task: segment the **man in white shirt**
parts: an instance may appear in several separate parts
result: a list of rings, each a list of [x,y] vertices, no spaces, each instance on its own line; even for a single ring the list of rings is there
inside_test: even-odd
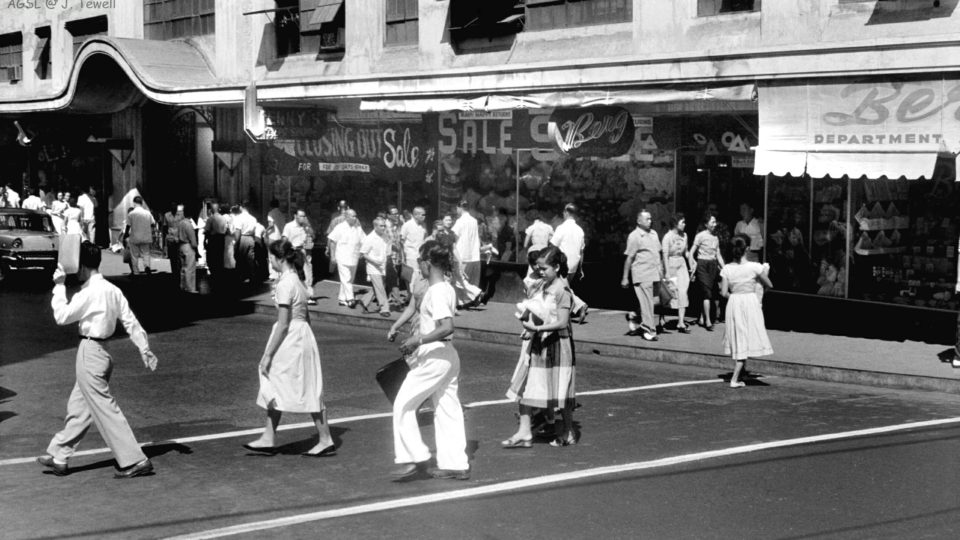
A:
[[[153,233],[156,223],[153,216],[143,205],[143,198],[138,195],[133,198],[136,207],[127,214],[127,223],[129,230],[128,246],[130,251],[131,261],[131,267],[135,275],[139,275],[139,261],[144,260],[144,272],[151,273],[151,249],[153,242]]]
[[[22,208],[27,209],[41,211],[45,209],[45,205],[42,199],[34,194],[32,189],[28,187],[24,191],[26,198],[22,202]]]
[[[294,220],[284,225],[281,235],[283,239],[288,240],[294,249],[301,251],[304,255],[304,271],[305,277],[304,284],[308,292],[309,299],[308,304],[315,305],[313,286],[313,272],[311,251],[313,242],[312,238],[308,238],[309,224],[305,211],[302,209],[298,209],[295,214]]]
[[[69,475],[67,462],[91,425],[95,423],[101,436],[113,453],[120,470],[114,478],[123,479],[152,474],[154,466],[142,451],[125,417],[110,393],[109,382],[113,361],[102,343],[114,334],[117,318],[121,321],[132,342],[139,349],[144,365],[152,371],[156,368],[157,358],[149,348],[148,337],[130,308],[126,299],[118,288],[104,279],[98,270],[101,260],[101,249],[89,242],[83,242],[80,247],[78,278],[84,284],[68,303],[64,284],[65,274],[60,266],[54,274],[53,297],[51,303],[55,320],[59,326],[79,322],[80,342],[76,358],[76,381],[67,404],[67,413],[64,428],[53,437],[44,456],[37,458],[38,462],[57,476]]]
[[[380,315],[384,317],[390,317],[390,305],[385,286],[385,279],[390,252],[389,238],[387,234],[387,220],[378,216],[373,222],[374,230],[365,237],[360,248],[360,253],[366,261],[366,274],[372,285],[373,292],[366,295],[361,299],[364,310],[369,311],[368,307],[374,295],[378,303]]]
[[[759,262],[761,253],[763,246],[763,226],[761,221],[754,217],[754,207],[750,204],[745,202],[740,205],[740,212],[742,219],[735,225],[734,234],[744,234],[751,240],[746,254],[748,260],[755,262]]]
[[[549,245],[550,240],[554,233],[553,227],[541,220],[539,212],[534,211],[535,218],[533,223],[525,229],[525,236],[524,247],[528,252],[541,250]]]
[[[404,223],[400,229],[400,242],[402,246],[403,254],[403,265],[401,269],[401,276],[409,288],[413,283],[413,277],[418,265],[417,260],[419,256],[419,248],[423,243],[427,235],[425,224],[426,213],[424,207],[416,206],[412,212],[412,218]]]
[[[247,210],[248,203],[245,201],[237,208],[237,212],[233,216],[233,225],[236,242],[235,254],[241,281],[252,281],[256,274],[257,266],[255,254],[257,221]]]
[[[77,205],[81,211],[81,224],[84,238],[92,243],[96,243],[95,234],[96,230],[95,223],[95,212],[97,205],[95,197],[96,193],[95,189],[91,185],[86,192],[80,194],[77,201]]]
[[[479,286],[481,271],[479,229],[478,222],[469,211],[470,203],[466,200],[461,200],[456,210],[458,217],[452,228],[457,238],[454,248],[456,258],[459,262],[462,272],[466,277],[468,283],[474,286]]]
[[[14,190],[11,183],[6,183],[6,196],[7,206],[13,208],[20,208],[20,197],[18,193]]]
[[[339,305],[346,306],[352,308],[356,306],[357,302],[354,296],[353,286],[361,245],[364,239],[364,233],[359,225],[355,210],[349,209],[345,213],[345,220],[338,224],[328,235],[328,243],[331,247],[331,259],[337,266],[340,283],[340,288],[338,298]]]
[[[550,240],[551,244],[555,245],[567,256],[568,275],[567,280],[571,287],[582,278],[582,256],[585,244],[584,230],[576,222],[579,210],[573,203],[565,205],[563,212],[564,220],[562,224],[558,226]]]

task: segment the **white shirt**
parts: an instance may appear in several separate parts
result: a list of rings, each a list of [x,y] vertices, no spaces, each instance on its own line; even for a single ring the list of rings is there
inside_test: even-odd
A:
[[[750,222],[746,223],[742,220],[738,221],[734,230],[734,234],[746,234],[750,239],[749,249],[752,251],[758,251],[762,249],[763,245],[762,224],[757,218],[752,218]]]
[[[551,244],[555,245],[566,255],[568,267],[571,271],[578,268],[584,246],[584,230],[577,224],[573,218],[569,218],[557,227],[550,241]]]
[[[37,210],[41,210],[45,207],[43,200],[35,195],[31,195],[22,201],[22,208],[26,209]]]
[[[463,263],[472,262],[476,262],[480,260],[480,244],[477,220],[467,212],[463,212],[453,225],[452,230],[457,235],[457,241],[454,247],[456,259]]]
[[[529,250],[534,251],[547,247],[554,232],[552,227],[538,218],[525,230],[525,234],[531,238]]]
[[[9,207],[15,208],[19,207],[20,199],[19,194],[15,191],[7,187],[7,200]]]
[[[364,257],[366,261],[366,271],[367,275],[385,275],[385,265],[387,257],[389,254],[389,247],[386,241],[374,231],[368,234],[363,240],[360,247],[360,252]]]
[[[66,296],[66,287],[62,284],[54,285],[51,303],[55,320],[58,325],[64,325],[79,321],[79,335],[100,339],[106,339],[114,335],[117,318],[121,321],[131,340],[142,354],[150,350],[147,335],[131,310],[127,301],[120,289],[103,278],[102,274],[94,273],[68,303]]]
[[[130,227],[130,242],[137,244],[141,244],[152,243],[153,239],[152,226],[155,225],[155,221],[151,213],[141,206],[137,206],[127,214],[127,223]]]
[[[295,249],[303,248],[306,238],[306,230],[294,220],[284,225],[281,236],[287,239]]]
[[[343,221],[336,226],[327,237],[329,241],[335,242],[335,246],[334,257],[337,263],[347,266],[357,266],[361,244],[364,238],[364,232],[359,225],[351,226],[347,221]]]
[[[64,226],[65,234],[82,234],[82,229],[80,225],[82,211],[76,207],[69,207],[63,211],[63,215],[65,224]]]
[[[233,226],[235,230],[239,231],[242,236],[244,235],[253,236],[257,225],[257,220],[250,214],[246,210],[242,210],[239,214],[233,216]]]
[[[436,322],[443,319],[453,317],[456,310],[456,294],[454,288],[445,280],[429,286],[420,305],[419,318],[419,335],[424,336],[434,331],[437,326]],[[421,356],[444,346],[445,341],[434,341],[436,342],[425,343],[417,349],[416,354]]]
[[[416,268],[417,265],[416,261],[419,256],[419,248],[423,243],[426,236],[426,229],[413,218],[404,223],[400,230],[400,235],[405,259],[404,264],[409,267]]]
[[[82,212],[82,220],[86,222],[95,221],[95,210],[96,204],[88,194],[84,193],[78,197],[77,206]]]

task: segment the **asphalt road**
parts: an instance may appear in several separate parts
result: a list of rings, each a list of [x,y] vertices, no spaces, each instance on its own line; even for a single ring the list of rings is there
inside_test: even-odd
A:
[[[328,460],[298,456],[314,442],[307,415],[291,415],[282,422],[295,428],[280,432],[283,454],[272,457],[250,456],[240,445],[256,435],[236,433],[261,427],[264,416],[254,403],[257,390],[256,366],[273,320],[241,304],[204,298],[184,299],[166,289],[161,275],[127,288],[135,310],[144,321],[161,364],[154,374],[143,368],[131,343],[119,337],[109,345],[117,363],[111,387],[158,472],[155,476],[126,481],[112,479],[114,461],[93,429],[80,448],[94,452],[73,458],[69,477],[48,476],[29,459],[43,452],[50,436],[59,429],[72,382],[77,328],[53,325],[46,285],[0,284],[0,524],[3,538],[154,538],[214,531],[208,538],[228,532],[251,538],[744,538],[955,538],[960,534],[960,419],[960,398],[950,395],[899,391],[764,377],[742,390],[728,390],[717,371],[586,356],[578,358],[580,445],[560,449],[537,443],[531,450],[502,450],[498,442],[514,431],[514,406],[502,400],[518,351],[513,347],[457,342],[464,363],[460,398],[467,405],[467,430],[473,473],[469,481],[423,480],[400,484],[390,482],[392,444],[388,404],[373,380],[375,369],[396,357],[395,347],[378,332],[347,326],[314,324],[323,360],[325,396],[339,453]],[[888,432],[862,431],[894,425]],[[424,427],[425,439],[432,440],[432,428]],[[940,419],[940,424],[909,426]]]

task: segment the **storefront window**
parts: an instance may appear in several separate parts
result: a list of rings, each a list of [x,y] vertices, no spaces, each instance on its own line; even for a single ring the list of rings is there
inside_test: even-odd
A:
[[[810,253],[811,219],[811,181],[809,177],[797,178],[787,177],[783,178],[771,177],[768,182],[766,261],[771,265],[770,276],[777,290],[796,292],[812,292],[816,284],[816,276],[813,271]]]

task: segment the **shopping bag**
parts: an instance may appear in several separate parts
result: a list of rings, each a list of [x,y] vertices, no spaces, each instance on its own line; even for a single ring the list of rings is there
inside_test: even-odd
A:
[[[406,376],[409,371],[409,367],[405,359],[402,357],[387,364],[379,369],[375,376],[377,383],[379,384],[390,403],[393,403]]]
[[[673,298],[676,285],[675,282],[676,277],[671,279],[664,279],[660,281],[658,295],[660,299],[660,306],[668,306]]]
[[[83,239],[81,234],[64,234],[60,236],[60,244],[58,254],[58,262],[63,268],[65,274],[76,274],[79,270],[79,260],[80,246]]]
[[[122,250],[122,259],[123,263],[130,264],[132,260],[130,251],[128,247],[124,247]]]

